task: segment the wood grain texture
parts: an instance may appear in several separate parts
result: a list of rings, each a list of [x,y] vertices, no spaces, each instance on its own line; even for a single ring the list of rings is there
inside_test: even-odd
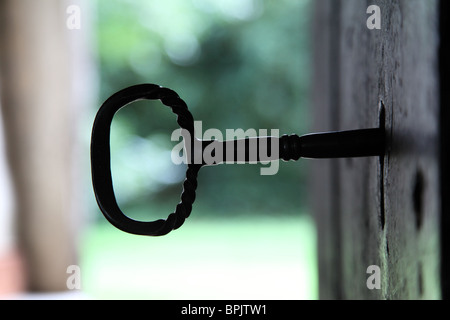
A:
[[[315,42],[315,130],[345,130],[379,126],[380,120],[380,107],[384,106],[385,114],[384,120],[387,136],[387,152],[384,159],[370,158],[329,160],[315,163],[313,190],[316,201],[315,209],[318,226],[320,297],[324,299],[433,299],[441,297],[440,276],[440,201],[439,178],[439,80],[438,63],[439,41],[438,1],[409,0],[399,1],[322,0],[316,2]],[[370,30],[366,27],[367,7],[374,4],[381,8],[381,30]],[[365,272],[371,264],[381,268],[381,289],[368,290],[366,283],[369,275]]]

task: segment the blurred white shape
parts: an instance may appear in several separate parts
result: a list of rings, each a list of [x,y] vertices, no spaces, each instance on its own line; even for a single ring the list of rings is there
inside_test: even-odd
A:
[[[225,17],[226,19],[237,20],[250,20],[255,18],[261,14],[263,10],[263,3],[259,0],[192,0],[193,5],[200,10],[209,14],[218,13]]]
[[[155,35],[161,39],[166,39],[175,35],[187,33],[199,38],[210,27],[211,17],[205,16],[194,10],[189,1],[183,0],[173,0],[164,2],[154,1],[136,1],[135,4],[139,6],[139,13],[137,18],[142,26],[155,33]]]
[[[170,59],[175,63],[179,65],[189,65],[195,63],[199,57],[200,53],[200,46],[198,40],[194,34],[185,32],[186,33],[175,33],[165,39],[164,47]]]
[[[217,12],[217,8],[211,0],[192,0],[193,5],[197,8],[204,12],[209,13],[213,13]]]
[[[243,20],[248,20],[252,19],[258,15],[259,15],[262,10],[262,7],[259,0],[219,0],[218,5],[220,10],[224,15],[234,19]]]

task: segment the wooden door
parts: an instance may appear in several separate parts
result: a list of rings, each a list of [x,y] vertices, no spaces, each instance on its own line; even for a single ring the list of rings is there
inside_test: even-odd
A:
[[[446,247],[445,228],[448,223],[444,213],[446,208],[445,197],[446,156],[445,121],[448,117],[443,109],[446,87],[444,68],[448,69],[440,43],[445,41],[447,35],[439,14],[444,15],[447,5],[436,0],[363,1],[359,0],[321,0],[315,2],[314,32],[315,46],[314,111],[314,131],[341,130],[383,126],[386,132],[387,145],[385,158],[361,158],[315,161],[312,183],[314,210],[318,228],[320,299],[438,299],[446,296],[445,272],[448,268],[444,252]]]

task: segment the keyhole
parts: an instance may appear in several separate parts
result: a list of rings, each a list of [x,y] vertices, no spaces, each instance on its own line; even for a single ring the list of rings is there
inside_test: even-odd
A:
[[[424,182],[424,178],[423,174],[421,170],[417,170],[414,180],[413,196],[413,204],[415,215],[416,222],[416,226],[419,230],[423,222],[423,204]]]
[[[380,218],[381,228],[384,229],[385,225],[385,212],[384,179],[384,156],[380,156],[379,159],[380,176],[379,185],[380,191],[379,189],[380,195]],[[380,101],[379,110],[379,128],[381,128],[384,132],[385,128],[385,118],[386,116],[385,111],[385,107],[383,101]]]

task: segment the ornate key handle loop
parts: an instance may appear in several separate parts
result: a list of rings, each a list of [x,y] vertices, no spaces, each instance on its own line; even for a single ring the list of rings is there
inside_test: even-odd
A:
[[[143,84],[126,88],[116,93],[106,100],[97,113],[93,127],[91,141],[91,167],[93,187],[98,205],[103,214],[110,223],[119,229],[133,234],[155,236],[165,235],[172,230],[179,228],[190,214],[195,197],[195,191],[197,187],[197,175],[201,165],[189,164],[187,170],[180,202],[177,206],[175,212],[169,215],[166,220],[162,219],[150,222],[143,222],[134,220],[126,216],[119,207],[115,197],[111,173],[110,152],[110,128],[115,113],[123,107],[135,101],[144,99],[153,100],[159,100],[165,105],[170,107],[177,116],[177,121],[180,127],[187,130],[194,140],[194,120],[185,103],[174,91],[152,84]]]
[[[197,176],[201,167],[205,165],[213,165],[227,162],[236,163],[249,163],[277,160],[287,161],[302,158],[343,158],[354,157],[383,156],[385,151],[385,130],[381,122],[379,128],[309,134],[301,136],[295,134],[278,137],[260,137],[226,141],[207,141],[195,139],[194,120],[185,102],[172,90],[153,84],[141,84],[124,89],[116,93],[106,100],[97,113],[93,126],[91,142],[91,168],[94,191],[99,208],[110,223],[122,231],[140,235],[159,236],[164,235],[181,226],[191,213],[197,186]],[[183,134],[188,165],[181,195],[181,200],[176,207],[175,212],[170,214],[166,220],[162,219],[150,222],[137,221],[128,217],[120,210],[115,197],[111,173],[110,156],[110,128],[114,115],[118,110],[132,102],[143,99],[152,100],[160,100],[164,105],[169,106],[177,116],[177,123],[186,134]],[[213,142],[214,150],[222,153],[222,157],[210,163],[205,161],[202,155],[204,150]],[[270,152],[263,154],[259,153],[260,144],[265,145]]]

